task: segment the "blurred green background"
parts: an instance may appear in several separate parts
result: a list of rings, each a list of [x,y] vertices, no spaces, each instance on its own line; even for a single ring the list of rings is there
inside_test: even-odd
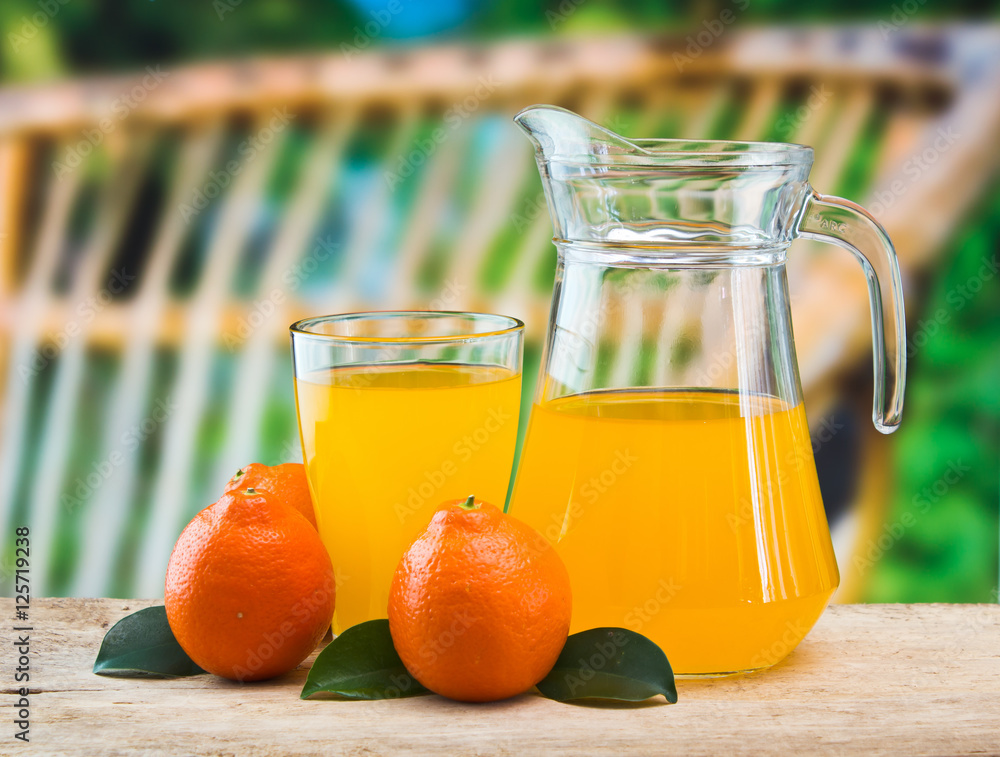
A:
[[[95,442],[118,434],[110,419],[132,377],[122,346],[91,331],[73,364],[61,345],[23,382],[18,371],[16,336],[36,317],[49,313],[37,343],[51,343],[72,306],[94,217],[123,200],[103,195],[111,184],[136,201],[110,259],[118,266],[146,272],[153,256],[146,250],[168,191],[168,178],[182,166],[190,134],[173,126],[157,137],[134,189],[115,172],[125,148],[110,138],[91,154],[45,297],[30,286],[43,201],[64,186],[49,167],[66,152],[52,123],[23,104],[33,92],[54,92],[60,81],[83,82],[73,96],[87,103],[88,82],[159,66],[173,72],[198,63],[322,56],[408,54],[460,44],[476,50],[514,40],[529,45],[588,45],[596,38],[661,37],[672,50],[690,55],[690,40],[709,30],[712,51],[737,34],[766,35],[770,29],[865,29],[869,56],[903,55],[929,80],[955,76],[935,32],[992,29],[1000,22],[997,3],[917,1],[880,6],[859,2],[733,2],[680,4],[594,0],[547,2],[256,0],[94,2],[86,0],[4,0],[1,10],[5,140],[32,139],[29,158],[12,148],[6,191],[30,195],[13,217],[26,217],[33,232],[6,232],[4,300],[3,513],[5,530],[30,521],[48,535],[36,594],[155,594],[156,559],[143,569],[144,550],[171,544],[185,519],[212,500],[233,455],[251,453],[268,464],[293,459],[298,452],[286,346],[261,386],[262,410],[247,431],[254,443],[233,446],[233,418],[242,414],[232,395],[239,372],[256,365],[246,348],[215,350],[199,374],[181,347],[155,342],[139,403],[150,418],[156,399],[195,391],[201,399],[187,424],[193,449],[177,480],[162,472],[177,415],[155,424],[127,454],[130,461],[78,497],[78,485],[116,446]],[[853,570],[849,600],[997,602],[1000,481],[1000,279],[995,269],[1000,231],[999,131],[989,147],[972,159],[983,172],[973,199],[947,217],[947,240],[909,269],[906,279],[908,323],[914,338],[903,427],[887,441],[871,441],[871,356],[839,365],[822,397],[823,415],[847,429],[816,453],[832,523],[858,504],[866,475],[883,481],[882,504],[837,547],[843,565]],[[269,248],[293,204],[302,174],[316,157],[319,116],[310,110],[282,133],[224,291],[252,312]],[[447,299],[449,251],[472,207],[477,178],[499,166],[490,146],[510,140],[512,107],[508,103],[478,113],[461,127],[464,154],[424,257],[410,271],[417,300]],[[377,104],[322,187],[332,195],[301,246],[305,256],[325,237],[362,247],[347,219],[364,217],[364,203],[378,194],[386,166],[398,166],[393,118],[379,118]],[[414,179],[383,200],[390,210],[358,276],[360,297],[346,298],[339,282],[349,266],[335,255],[296,280],[294,295],[305,312],[331,312],[348,302],[386,303],[393,293],[383,284],[414,212],[428,186]],[[455,304],[499,307],[518,266],[514,256],[538,210],[538,179],[529,172],[511,199],[507,222],[488,239],[482,263]],[[885,130],[894,100],[874,83],[878,101],[847,154],[836,185],[819,188],[869,205],[887,149]],[[185,308],[197,306],[223,217],[212,209],[196,218],[165,290]],[[630,105],[628,91],[604,111],[606,123],[629,135],[672,136],[682,120],[670,101],[662,103],[659,118],[647,119],[649,106]],[[769,112],[762,138],[785,140],[803,102],[801,81]],[[734,98],[704,123],[700,137],[731,138],[749,99]],[[525,284],[542,303],[551,284],[554,251],[544,238]],[[448,102],[417,113],[412,144],[432,132]],[[527,392],[539,358],[538,332],[545,313],[534,309],[535,333],[526,353]],[[225,140],[230,152],[252,130],[243,112],[232,117]],[[157,520],[151,504],[173,498],[179,502],[176,522]],[[3,590],[10,593],[11,546],[5,538]],[[62,419],[61,386],[80,392]],[[856,61],[849,34],[832,54]],[[557,74],[542,65],[534,72],[540,87]],[[106,567],[83,579],[96,551]],[[129,290],[110,299],[123,308],[135,298]],[[917,215],[938,212],[932,204],[909,209]],[[388,12],[373,36],[364,27]],[[105,521],[101,507],[118,508]]]

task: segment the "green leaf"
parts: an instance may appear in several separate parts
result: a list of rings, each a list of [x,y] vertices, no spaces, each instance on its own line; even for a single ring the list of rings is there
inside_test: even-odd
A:
[[[604,627],[591,629],[570,636],[552,670],[537,686],[543,696],[559,701],[568,701],[580,699],[603,699],[627,701],[642,701],[658,694],[664,695],[669,703],[677,703],[677,693],[671,666],[664,652],[648,638],[625,629]]]
[[[430,693],[405,668],[393,645],[388,620],[380,619],[361,623],[348,629],[339,635],[319,654],[310,670],[300,696],[305,699],[318,692],[334,693],[346,699],[371,700],[414,696]]]
[[[164,606],[157,606],[143,609],[124,618],[114,625],[105,636],[93,668],[95,674],[107,676],[135,678],[170,678],[202,674],[206,672],[192,661],[177,642],[169,626]]]

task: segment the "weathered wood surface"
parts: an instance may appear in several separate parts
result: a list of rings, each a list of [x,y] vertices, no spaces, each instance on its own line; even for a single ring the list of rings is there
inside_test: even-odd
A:
[[[768,672],[728,679],[679,681],[679,703],[671,706],[657,700],[637,706],[578,706],[561,704],[530,695],[488,705],[466,705],[431,696],[379,702],[302,701],[297,698],[309,663],[276,680],[240,686],[208,675],[162,682],[96,677],[90,670],[106,628],[151,601],[36,599],[31,606],[31,744],[14,741],[11,721],[16,698],[12,660],[13,600],[0,600],[7,630],[3,640],[4,727],[0,729],[0,754],[91,755],[286,755],[373,754],[665,754],[1000,754],[1000,605],[847,605],[831,607],[810,635],[790,657]]]

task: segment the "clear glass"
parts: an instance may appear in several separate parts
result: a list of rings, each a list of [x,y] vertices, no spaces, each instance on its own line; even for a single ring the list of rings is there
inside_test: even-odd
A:
[[[303,320],[291,326],[296,398],[303,453],[320,534],[331,556],[337,581],[337,596],[333,627],[336,634],[357,623],[385,616],[391,578],[402,554],[441,502],[473,495],[502,507],[509,484],[518,428],[524,325],[515,318],[481,313],[401,311],[335,315]]]
[[[876,356],[875,425],[889,433],[900,423],[905,363],[902,299],[894,250],[880,225],[852,202],[816,195],[807,182],[813,150],[798,145],[740,142],[629,141],[566,110],[536,105],[515,118],[533,141],[555,231],[558,264],[547,342],[510,511],[553,541],[569,568],[574,590],[573,631],[596,626],[627,626],[657,641],[681,675],[720,675],[768,667],[789,654],[815,623],[840,582],[817,480],[792,336],[785,264],[787,247],[798,234],[847,246],[863,263],[870,285]]]

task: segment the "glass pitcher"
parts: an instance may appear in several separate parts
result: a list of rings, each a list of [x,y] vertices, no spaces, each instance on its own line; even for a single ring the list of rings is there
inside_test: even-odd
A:
[[[539,530],[561,553],[573,582],[573,631],[599,626],[621,626],[643,633],[662,646],[678,674],[721,675],[769,667],[790,653],[816,622],[838,585],[839,576],[818,484],[792,336],[785,263],[787,247],[796,236],[830,242],[850,250],[865,269],[870,296],[875,360],[874,423],[887,434],[900,423],[905,371],[905,326],[898,262],[886,232],[865,210],[846,200],[816,194],[807,182],[814,152],[806,146],[770,143],[625,139],[564,109],[534,105],[514,118],[533,141],[554,229],[558,263],[546,346],[510,512]]]

